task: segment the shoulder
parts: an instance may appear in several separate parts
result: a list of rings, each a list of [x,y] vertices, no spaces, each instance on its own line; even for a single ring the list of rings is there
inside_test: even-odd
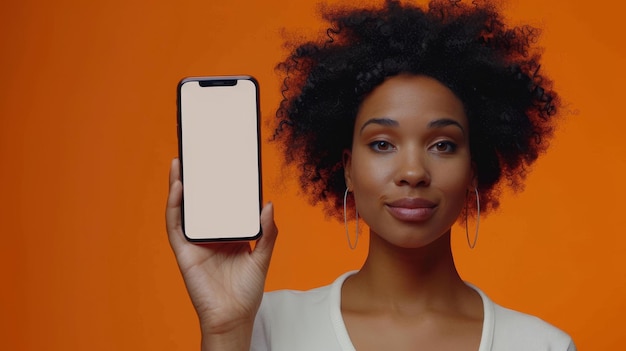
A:
[[[265,293],[259,310],[257,314],[253,331],[252,350],[326,350],[330,351],[341,350],[342,330],[342,324],[339,309],[341,285],[350,272],[343,275],[330,285],[306,291],[288,290],[281,290]]]
[[[557,350],[567,350],[571,351],[575,350],[572,340],[567,333],[535,316],[515,311],[495,304],[495,315],[494,346],[498,345],[502,343],[506,345],[510,343],[524,344],[526,349],[538,350],[542,349]]]
[[[282,313],[296,314],[299,312],[309,310],[322,311],[328,315],[328,309],[335,305],[340,303],[340,297],[341,287],[346,278],[355,272],[347,272],[337,278],[332,284],[317,288],[305,291],[295,290],[279,290],[265,293],[263,297],[261,309],[271,309],[271,314]]]
[[[483,338],[489,333],[492,341],[492,350],[544,350],[575,351],[576,349],[570,336],[563,331],[537,317],[500,306],[492,301],[481,291],[475,288],[482,295],[485,312],[485,319],[483,329]]]
[[[281,290],[270,292],[264,294],[261,306],[259,313],[267,315],[271,315],[272,319],[279,320],[293,321],[291,317],[304,316],[311,317],[311,313],[326,311],[330,305],[330,295],[332,289],[332,285],[322,287],[306,291],[292,290]]]

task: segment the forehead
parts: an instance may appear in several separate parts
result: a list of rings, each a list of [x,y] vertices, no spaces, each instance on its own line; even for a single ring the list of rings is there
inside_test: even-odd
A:
[[[435,79],[427,76],[397,75],[387,79],[370,93],[363,101],[359,109],[355,127],[366,122],[368,119],[384,117],[407,123],[411,121],[427,123],[434,119],[447,118],[455,120],[467,128],[467,120],[462,103],[450,89]]]

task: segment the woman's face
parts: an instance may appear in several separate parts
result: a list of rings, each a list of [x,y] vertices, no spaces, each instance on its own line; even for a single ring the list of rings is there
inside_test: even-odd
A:
[[[360,107],[355,123],[352,150],[346,151],[344,157],[345,175],[348,188],[353,191],[359,215],[369,226],[373,235],[377,235],[394,245],[406,248],[422,247],[436,240],[448,231],[458,217],[465,203],[466,191],[472,189],[474,180],[470,156],[468,122],[461,102],[449,89],[433,78],[422,76],[399,75],[387,79],[366,98]]]

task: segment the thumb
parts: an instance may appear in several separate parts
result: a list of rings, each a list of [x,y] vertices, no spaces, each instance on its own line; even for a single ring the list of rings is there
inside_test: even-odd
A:
[[[262,236],[257,243],[254,250],[254,254],[258,255],[262,258],[264,265],[268,266],[277,236],[278,230],[274,221],[274,208],[271,202],[264,206],[261,212],[260,219],[262,231]]]

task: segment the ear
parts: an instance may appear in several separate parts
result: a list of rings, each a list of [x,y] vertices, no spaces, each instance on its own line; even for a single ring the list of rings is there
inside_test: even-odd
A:
[[[344,176],[346,185],[348,189],[352,189],[351,167],[351,150],[347,149],[346,148],[343,152],[342,159],[344,171]]]

